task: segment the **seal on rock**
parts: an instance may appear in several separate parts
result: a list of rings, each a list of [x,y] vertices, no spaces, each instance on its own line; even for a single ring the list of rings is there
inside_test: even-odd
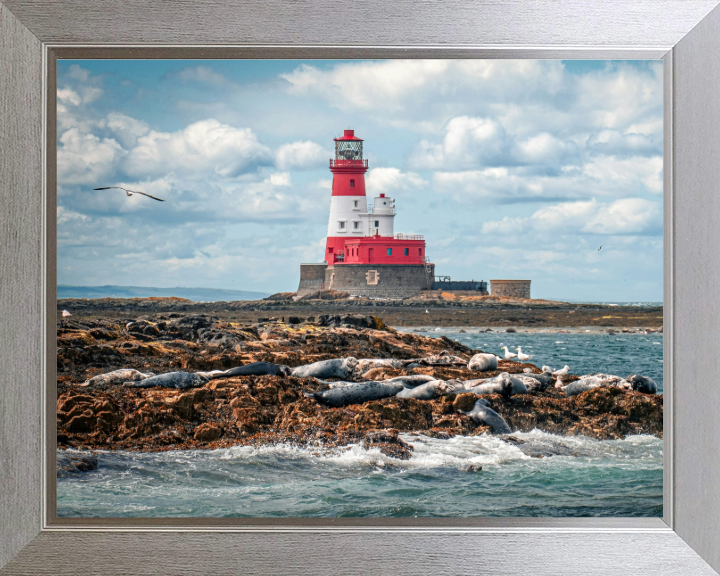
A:
[[[374,368],[383,367],[398,369],[403,367],[404,363],[399,360],[391,359],[359,359],[355,371],[356,374],[362,374]]]
[[[478,353],[471,358],[467,365],[468,369],[475,371],[487,371],[496,370],[498,366],[498,358],[494,354]]]
[[[501,373],[498,377],[490,379],[469,381],[464,382],[466,391],[476,394],[500,394],[507,398],[513,396],[513,385],[508,373]]]
[[[79,385],[81,387],[90,387],[103,386],[120,385],[128,381],[140,381],[154,376],[153,372],[143,373],[135,369],[123,368],[107,373],[98,375]]]
[[[179,372],[172,372],[150,377],[136,382],[125,382],[123,386],[146,388],[158,386],[166,388],[186,389],[198,387],[207,383],[210,379],[200,373],[191,373]]]
[[[438,380],[434,380],[418,386],[414,388],[405,388],[396,395],[400,398],[412,398],[420,400],[431,400],[438,397],[450,394],[454,394],[465,391],[464,383],[456,380],[446,381]]]
[[[617,376],[598,373],[585,376],[578,380],[562,388],[567,397],[577,395],[589,390],[601,387],[617,387],[630,389],[631,385],[625,380]]]
[[[200,373],[207,374],[212,379],[219,378],[240,376],[261,375],[286,376],[291,375],[291,370],[288,366],[265,362],[256,362],[237,367],[224,371],[214,371],[210,373]]]
[[[381,382],[373,381],[368,382],[341,382],[334,383],[333,387],[327,390],[315,392],[305,392],[304,395],[309,398],[314,398],[318,403],[333,407],[340,407],[348,405],[361,403],[393,396],[405,388],[401,382],[391,382],[385,381]]]
[[[330,377],[345,378],[351,376],[358,362],[357,358],[351,357],[319,361],[314,363],[293,368],[291,372],[291,376],[299,378],[306,378],[310,377],[317,378],[332,378]]]
[[[491,427],[493,432],[497,434],[511,434],[511,429],[502,417],[496,412],[489,407],[489,403],[484,399],[479,399],[475,404],[472,410],[468,412],[462,410],[458,410],[472,419],[479,424]]]
[[[632,374],[626,378],[626,381],[629,382],[633,390],[649,394],[657,394],[657,384],[650,378],[639,375]]]

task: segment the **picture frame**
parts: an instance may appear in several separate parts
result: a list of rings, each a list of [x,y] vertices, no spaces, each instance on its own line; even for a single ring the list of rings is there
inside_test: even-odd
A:
[[[713,347],[720,314],[713,290],[720,280],[720,263],[713,253],[720,235],[712,217],[720,203],[713,194],[719,181],[720,105],[715,96],[720,90],[720,10],[717,0],[614,0],[600,4],[586,0],[523,2],[519,0],[432,3],[334,2],[291,3],[239,0],[187,4],[134,0],[124,2],[0,0],[0,200],[0,303],[3,320],[0,324],[0,457],[4,486],[0,494],[0,558],[1,574],[359,573],[590,574],[715,574],[720,568],[720,519],[719,390],[713,379],[717,370]],[[89,57],[100,58],[663,58],[665,75],[664,226],[665,269],[664,314],[665,449],[663,518],[511,519],[295,519],[59,520],[54,517],[55,431],[55,220],[49,208],[55,203],[54,65],[56,58]]]

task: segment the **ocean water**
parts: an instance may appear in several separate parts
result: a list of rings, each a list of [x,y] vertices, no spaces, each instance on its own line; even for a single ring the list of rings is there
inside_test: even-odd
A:
[[[518,447],[490,435],[436,439],[404,433],[403,439],[414,446],[413,458],[404,461],[386,457],[378,449],[367,450],[359,446],[328,449],[321,446],[299,447],[285,444],[262,447],[239,447],[209,451],[178,451],[158,453],[100,452],[98,469],[87,473],[66,473],[57,480],[57,514],[62,517],[423,517],[662,516],[663,441],[651,436],[633,436],[623,440],[599,441],[583,437],[564,437],[537,431],[513,434],[526,442]],[[594,333],[476,333],[445,329],[425,332],[433,336],[447,336],[477,348],[499,352],[499,345],[518,346],[534,356],[533,363],[559,368],[568,363],[572,373],[604,372],[626,376],[633,372],[649,376],[662,386],[662,335],[609,335]]]

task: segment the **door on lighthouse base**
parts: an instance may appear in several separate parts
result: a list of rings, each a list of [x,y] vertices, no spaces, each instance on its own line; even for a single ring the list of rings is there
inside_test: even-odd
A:
[[[369,248],[368,261],[369,262],[373,262],[374,254],[374,248]]]

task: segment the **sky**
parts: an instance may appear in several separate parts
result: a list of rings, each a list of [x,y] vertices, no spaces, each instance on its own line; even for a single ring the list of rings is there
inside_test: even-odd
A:
[[[58,62],[58,207],[58,284],[220,288],[268,292],[295,291],[301,262],[323,261],[332,176],[328,168],[334,138],[350,127],[362,139],[370,168],[366,177],[368,198],[383,193],[396,199],[395,233],[423,234],[437,274],[457,280],[532,279],[532,297],[589,301],[662,301],[662,61],[450,60],[254,60],[67,60]],[[163,203],[117,190],[93,191],[95,187],[117,185],[162,197]]]

